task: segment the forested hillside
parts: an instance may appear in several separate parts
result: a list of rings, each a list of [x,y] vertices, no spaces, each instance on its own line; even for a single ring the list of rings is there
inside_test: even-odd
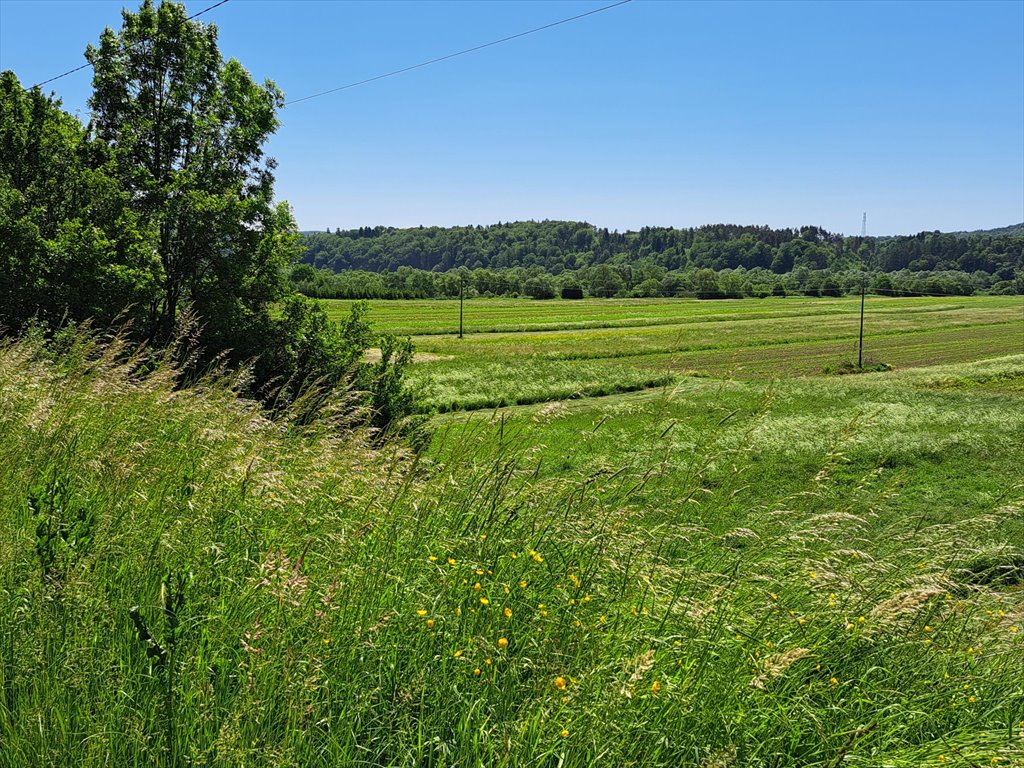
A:
[[[374,227],[303,234],[304,263],[315,269],[299,268],[292,279],[306,291],[318,295],[382,297],[452,295],[462,278],[438,275],[459,268],[473,269],[472,289],[480,293],[552,296],[561,288],[578,286],[592,295],[678,295],[689,292],[707,297],[795,291],[812,295],[847,290],[869,272],[875,290],[958,294],[988,291],[999,293],[1024,293],[1024,236],[1019,225],[989,232],[961,233],[922,232],[916,235],[885,238],[848,237],[813,226],[790,229],[719,224],[687,229],[652,227],[620,233],[581,222],[534,221],[498,224],[491,226],[395,228]],[[334,278],[328,273],[348,273]]]

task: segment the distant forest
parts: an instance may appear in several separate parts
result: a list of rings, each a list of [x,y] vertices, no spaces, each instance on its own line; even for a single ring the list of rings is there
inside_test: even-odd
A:
[[[308,296],[349,298],[426,298],[458,295],[461,285],[472,295],[555,297],[695,296],[703,299],[795,294],[833,296],[859,289],[863,280],[873,292],[911,295],[915,293],[961,295],[977,293],[1024,294],[1024,224],[988,231],[951,233],[925,232],[916,235],[883,238],[842,236],[814,226],[789,229],[721,224],[685,229],[651,227],[620,233],[581,222],[531,221],[484,226],[395,228],[379,227],[303,233],[304,256],[291,273],[292,283]]]

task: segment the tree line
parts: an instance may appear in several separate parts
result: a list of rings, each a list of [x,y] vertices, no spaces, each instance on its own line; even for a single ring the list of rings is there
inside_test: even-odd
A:
[[[694,296],[708,298],[801,294],[813,296],[841,295],[864,284],[876,292],[909,295],[918,293],[968,295],[973,293],[1024,294],[1024,225],[997,234],[924,232],[917,235],[886,238],[846,237],[815,227],[790,229],[716,224],[692,229],[649,228],[621,233],[596,228],[584,222],[532,221],[473,227],[368,228],[303,233],[304,255],[289,275],[294,285],[308,296],[348,298],[423,298],[456,296],[468,287],[472,295],[551,297],[563,294],[602,297]]]

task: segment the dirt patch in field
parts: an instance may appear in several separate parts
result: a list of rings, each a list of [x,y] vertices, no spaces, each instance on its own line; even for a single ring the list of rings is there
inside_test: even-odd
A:
[[[413,363],[447,360],[453,359],[453,355],[443,355],[421,352],[415,352],[413,358]],[[380,348],[371,348],[366,351],[363,356],[364,362],[373,363],[380,361],[382,354]]]

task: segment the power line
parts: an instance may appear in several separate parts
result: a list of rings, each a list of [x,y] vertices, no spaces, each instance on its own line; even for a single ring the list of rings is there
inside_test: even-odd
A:
[[[89,67],[91,64],[87,61],[86,63],[36,84],[32,88],[37,88]],[[230,1],[228,0],[218,0],[220,1],[186,18],[186,21],[190,21]],[[148,38],[143,40],[139,40],[136,45],[149,39]]]
[[[590,16],[628,3],[633,0],[620,0],[612,4],[512,35],[406,67],[310,95],[285,102],[285,106],[295,104],[401,74],[490,47]]]

